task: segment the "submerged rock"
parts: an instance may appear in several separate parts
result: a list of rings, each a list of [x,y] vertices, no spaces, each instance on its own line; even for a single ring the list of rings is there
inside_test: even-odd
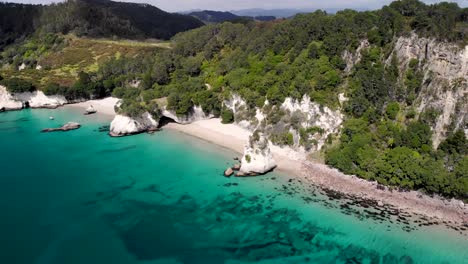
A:
[[[255,132],[250,138],[248,143],[244,148],[244,155],[241,161],[240,171],[246,175],[252,176],[253,175],[264,174],[271,171],[277,166],[270,149],[268,141],[262,133]]]
[[[109,135],[113,137],[119,137],[129,135],[136,134],[149,131],[154,131],[158,129],[159,122],[154,119],[147,111],[139,117],[134,118],[122,115],[116,115],[112,122],[111,122]]]
[[[235,164],[232,168],[232,170],[238,171],[239,169],[240,171],[241,165],[242,164]]]
[[[78,123],[74,122],[68,122],[68,123],[58,128],[47,128],[40,131],[43,132],[49,132],[64,131],[68,131],[77,129],[81,127],[82,126]]]

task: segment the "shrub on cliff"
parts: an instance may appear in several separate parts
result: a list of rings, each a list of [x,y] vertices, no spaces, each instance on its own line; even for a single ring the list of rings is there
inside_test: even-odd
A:
[[[32,92],[36,91],[36,87],[30,82],[19,78],[10,78],[12,79],[7,79],[1,80],[0,84],[1,84],[6,87],[9,92],[12,93],[17,93]]]
[[[234,121],[234,114],[232,110],[228,109],[224,109],[221,114],[222,122],[223,124],[227,124],[235,122]]]

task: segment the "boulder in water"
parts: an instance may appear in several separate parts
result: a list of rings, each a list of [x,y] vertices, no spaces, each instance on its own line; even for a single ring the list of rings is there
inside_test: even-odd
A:
[[[77,129],[81,127],[82,126],[78,123],[74,122],[68,122],[68,123],[58,128],[47,128],[40,131],[43,132],[49,132],[64,131],[68,131]]]
[[[227,168],[224,173],[224,176],[229,177],[235,172],[231,169],[233,168]]]
[[[129,135],[136,134],[149,131],[153,131],[157,130],[159,124],[159,120],[155,120],[148,112],[146,112],[140,116],[136,117],[132,117],[121,115],[117,115],[111,123],[110,128],[110,133],[109,131],[110,136],[115,137],[119,137]]]
[[[93,114],[97,112],[97,110],[91,105],[86,109],[84,114],[87,115]]]

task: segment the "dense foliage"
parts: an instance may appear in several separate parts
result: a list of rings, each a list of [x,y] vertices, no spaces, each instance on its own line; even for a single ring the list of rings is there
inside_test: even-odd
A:
[[[0,85],[1,85],[5,86],[10,93],[17,93],[32,92],[36,91],[36,87],[31,83],[27,81],[17,78],[13,78],[9,79],[3,79],[0,81]]]
[[[35,31],[35,24],[36,20],[39,16],[40,10],[39,6],[27,5],[12,3],[4,3],[0,2],[0,51],[4,47],[14,42],[18,39],[23,38],[31,34]]]
[[[139,4],[133,3],[115,2],[108,0],[79,0],[77,1],[67,1],[63,3],[53,4],[43,10],[40,20],[41,28],[47,32],[52,32],[67,33],[72,32],[80,36],[103,37],[111,37],[116,36],[126,38],[147,38],[168,39],[179,32],[202,26],[203,24],[198,20],[189,16],[168,13],[148,4]]]
[[[43,6],[44,5],[36,5],[5,3],[0,3],[0,50],[7,45],[23,39],[38,31],[45,33],[73,33],[79,36],[102,37],[169,39],[177,33],[202,26],[202,22],[193,17],[165,12],[153,6],[146,4],[115,2],[108,0],[69,0],[65,2]]]

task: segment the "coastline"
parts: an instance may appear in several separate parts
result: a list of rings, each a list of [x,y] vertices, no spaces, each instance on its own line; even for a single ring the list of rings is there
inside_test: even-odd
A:
[[[448,200],[437,196],[432,197],[417,191],[401,192],[378,188],[378,184],[353,176],[344,174],[337,170],[319,162],[307,159],[306,154],[272,145],[271,150],[278,166],[276,170],[295,177],[305,183],[317,186],[324,190],[328,190],[359,198],[375,201],[384,205],[389,205],[403,212],[407,212],[416,215],[420,215],[431,218],[434,223],[447,224],[468,227],[468,206],[457,200]],[[162,128],[180,132],[234,151],[242,155],[244,146],[248,139],[251,132],[234,124],[222,124],[219,118],[207,119],[183,125],[175,123],[169,123]],[[79,108],[84,110],[91,104],[96,108],[98,114],[113,118],[115,114],[114,106],[118,99],[114,98],[106,98],[99,100],[92,100],[74,104],[68,104],[63,107]]]
[[[379,189],[377,182],[372,182],[353,176],[343,174],[336,169],[331,168],[324,164],[312,160],[308,160],[300,153],[274,146],[271,149],[274,157],[278,165],[277,170],[291,175],[306,183],[312,184],[326,190],[330,190],[347,195],[375,201],[383,204],[392,206],[403,212],[430,217],[434,222],[442,224],[459,225],[468,225],[468,210],[467,205],[462,204],[456,200],[449,201],[440,197],[432,197],[417,191],[402,192]],[[250,132],[234,124],[223,125],[218,118],[213,119],[198,121],[191,124],[183,125],[171,123],[163,127],[165,129],[177,131],[205,140],[209,142],[232,150],[240,154],[243,152],[243,146],[247,142]]]

